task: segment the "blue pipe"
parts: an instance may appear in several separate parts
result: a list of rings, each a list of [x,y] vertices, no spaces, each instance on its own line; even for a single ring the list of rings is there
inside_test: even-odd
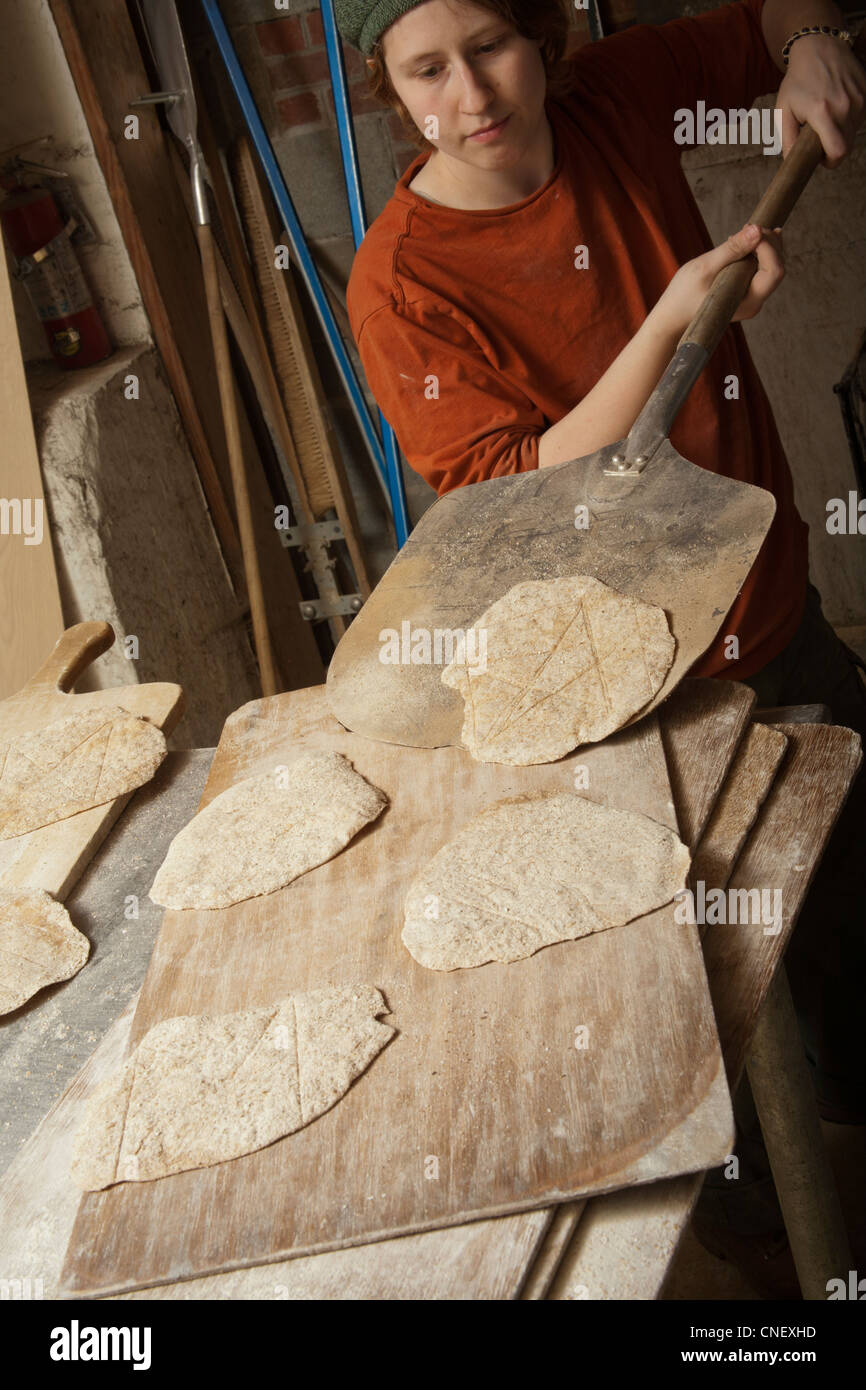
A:
[[[366,233],[366,214],[355,141],[353,123],[348,95],[342,50],[333,8],[333,0],[320,0],[320,8],[324,31],[340,142],[340,146],[350,213],[354,243],[357,250]]]
[[[256,106],[216,0],[202,0],[202,4],[277,206],[285,224],[293,253],[297,259],[369,450],[387,489],[396,525],[400,510],[400,495],[394,496],[388,466],[384,461],[382,446],[315,266],[307,247],[303,231],[286,184]]]
[[[333,0],[319,0],[333,92],[342,160],[354,242],[356,252],[366,233],[367,222],[342,50],[334,13]],[[400,456],[394,431],[380,410],[379,414],[386,459],[388,485],[391,498],[398,549],[406,542],[410,528]]]

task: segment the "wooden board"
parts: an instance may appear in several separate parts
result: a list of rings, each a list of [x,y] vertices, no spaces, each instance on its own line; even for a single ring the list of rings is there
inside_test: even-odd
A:
[[[786,750],[785,736],[752,723],[746,727],[721,789],[710,799],[700,791],[716,781],[705,753],[709,729],[716,747],[716,729],[730,727],[737,691],[755,700],[751,688],[726,681],[686,680],[662,711],[674,710],[674,717],[660,721],[672,785],[680,789],[676,805],[681,822],[689,821],[700,836],[689,879],[693,884],[705,876],[707,888],[726,885],[748,834],[755,826]],[[552,1300],[628,1298],[657,1298],[703,1183],[702,1173],[664,1180],[647,1189],[607,1193],[590,1203],[584,1219],[565,1248],[545,1296]],[[741,956],[736,973],[724,985],[735,1009],[746,961]],[[771,956],[774,970],[782,957],[775,938],[761,938],[752,949]],[[817,860],[824,845],[812,844],[809,851]],[[711,993],[722,987],[710,974]],[[746,1024],[749,1034],[754,1027],[756,1012]],[[728,691],[726,711],[718,696]],[[718,718],[712,718],[712,704],[719,703]],[[700,928],[702,936],[713,928]],[[724,1036],[721,1044],[727,1062]],[[711,815],[702,811],[709,803]]]
[[[713,1001],[724,1048],[727,1071],[732,1088],[738,1084],[759,1008],[772,980],[775,967],[791,936],[797,916],[841,808],[863,759],[859,735],[844,726],[784,723],[775,727],[788,739],[788,750],[760,812],[760,816],[728,882],[728,890],[758,888],[781,892],[782,913],[781,928],[777,935],[765,935],[762,928],[746,924],[715,925],[706,930],[702,944],[709,972],[713,979]],[[756,935],[763,949],[754,948]]]
[[[236,158],[236,192],[251,249],[280,394],[297,446],[297,460],[304,479],[304,491],[316,520],[333,507],[337,513],[362,598],[370,597],[371,585],[361,539],[357,510],[336,433],[330,418],[326,398],[292,272],[275,267],[273,247],[286,233],[274,236],[268,200],[251,143],[243,136],[238,143]]]
[[[124,1295],[123,1299],[196,1300],[488,1300],[513,1298],[525,1277],[525,1297],[538,1297],[536,1267],[544,1276],[546,1238],[527,1277],[532,1255],[531,1233],[540,1231],[541,1212],[533,1212],[216,1276]],[[0,1193],[0,1272],[44,1281],[44,1298],[56,1298],[61,1256],[75,1216],[77,1197],[68,1175],[68,1151],[88,1093],[122,1059],[130,1022],[128,1010],[10,1166]],[[657,1297],[701,1180],[686,1176],[589,1200],[577,1236],[547,1296],[554,1299],[651,1299]],[[843,800],[857,757],[834,760],[829,771],[823,730],[815,735],[791,749],[778,777],[781,801],[773,823],[785,827],[779,850],[794,850],[797,837],[807,847],[808,866],[797,875],[800,898],[823,849],[821,834],[809,820],[810,800],[801,796],[803,787],[822,782],[831,812]],[[732,1001],[752,991],[743,987],[752,971],[765,972],[767,948],[776,953],[779,938],[752,938],[751,950],[736,959],[733,976],[726,976]],[[693,739],[682,745],[674,737],[669,746],[697,758],[700,751]],[[683,688],[659,712],[664,726]],[[749,840],[766,837],[767,829],[759,818]],[[547,1235],[553,1237],[565,1207],[559,1207]],[[773,832],[765,844],[765,863],[773,859]],[[683,786],[693,786],[686,764],[680,763]],[[798,806],[808,814],[798,833]],[[849,733],[847,743],[856,750],[856,736]]]
[[[702,880],[706,890],[724,887],[763,803],[771,788],[787,747],[787,738],[778,730],[755,722],[747,729],[728,777],[707,824],[691,866],[690,880],[695,887]]]
[[[532,1262],[526,1255],[544,1212],[533,1212],[307,1258],[123,1296],[132,1298],[341,1300],[521,1299],[592,1300],[652,1299],[659,1297],[701,1187],[702,1173],[664,1180],[557,1207]],[[760,847],[760,862],[773,865],[772,882],[782,879],[797,858],[789,910],[795,919],[825,846],[829,826],[846,795],[857,766],[857,736],[846,730],[828,745],[825,730],[799,732],[773,784],[775,808],[766,821],[761,819],[762,780],[740,760],[736,775],[745,804],[758,816],[747,843],[747,854]],[[732,1018],[738,1001],[748,1000],[742,1026],[723,1042],[726,1063],[737,1063],[727,1044],[752,1036],[765,995],[767,980],[784,955],[784,937],[753,935],[732,954],[713,960],[709,975],[712,991],[724,992]],[[688,680],[659,712],[671,771],[676,770],[696,821],[702,819],[694,791],[705,784],[706,745],[693,738],[694,685],[706,686],[710,705],[718,691],[735,688],[724,682]],[[821,784],[827,812],[815,820],[816,805],[805,789]],[[785,709],[781,727],[798,722],[802,707]],[[759,757],[767,772],[776,758],[766,744]],[[719,925],[708,930],[724,942],[728,928]],[[727,882],[730,865],[721,876]]]
[[[484,1220],[378,1243],[195,1280],[116,1297],[134,1299],[252,1299],[274,1297],[328,1301],[350,1298],[376,1301],[460,1299],[495,1300],[573,1297],[574,1284],[598,1290],[598,1278],[578,1261],[564,1295],[558,1277],[554,1294],[550,1290],[564,1255],[575,1247],[584,1251],[582,1222],[598,1210],[611,1211],[611,1221],[592,1221],[591,1249],[608,1241],[619,1253],[622,1266],[619,1285],[612,1272],[617,1260],[608,1260],[610,1297],[618,1297],[627,1276],[644,1266],[644,1285],[657,1291],[690,1210],[690,1202],[671,1203],[671,1191],[684,1184],[688,1198],[701,1186],[702,1173],[511,1216]],[[708,823],[717,796],[746,732],[755,694],[746,686],[726,681],[686,679],[658,713],[681,834],[693,846]],[[634,1198],[626,1210],[635,1218],[627,1233],[628,1257],[622,1260],[622,1223],[613,1204],[626,1197]],[[749,806],[755,789],[752,783],[740,789]],[[662,1220],[656,1220],[660,1194],[664,1194]],[[706,756],[710,737],[713,755]]]
[[[542,1297],[576,1222],[575,1210],[607,1208],[617,1194],[376,1243],[118,1295],[119,1300],[272,1299],[329,1301],[350,1300],[492,1300]],[[43,1280],[45,1298],[55,1298],[62,1261],[80,1199],[68,1173],[70,1145],[91,1089],[119,1063],[126,1049],[137,995],[72,1084],[31,1136],[5,1174],[0,1196],[0,1271]],[[705,763],[717,758],[730,762],[734,745],[716,740],[712,704],[722,714],[720,725],[731,727],[723,712],[740,687],[724,681],[685,681],[658,713],[670,772],[678,777],[696,821],[703,814],[698,803],[706,797]],[[635,1197],[625,1270],[643,1269],[646,1235],[652,1231],[657,1196],[678,1184],[700,1182],[701,1175],[630,1188],[617,1195]],[[668,1259],[685,1216],[666,1207],[657,1249],[653,1240],[643,1283],[650,1291],[636,1296],[654,1297],[666,1266],[661,1238],[668,1237]],[[712,697],[704,714],[713,731],[711,758],[689,711],[694,708],[693,685],[708,687]],[[117,878],[117,848],[108,843],[98,867],[99,877]],[[147,836],[141,842],[142,865],[153,875],[160,860]],[[125,815],[127,840],[141,818],[141,799],[135,799]],[[601,1225],[595,1243],[616,1242],[619,1230]],[[620,1297],[615,1279],[604,1296]],[[640,1224],[640,1212],[647,1212],[645,1227]],[[581,1282],[598,1287],[595,1278]]]
[[[691,883],[713,825],[720,796],[729,792],[742,810],[742,818],[752,825],[769,784],[762,781],[753,762],[744,765],[742,751],[754,728],[748,721],[755,702],[754,692],[746,685],[729,681],[687,678],[659,710],[660,731],[682,839],[691,847],[693,862],[689,878]],[[636,1189],[624,1189],[585,1201],[562,1204],[556,1210],[519,1296],[523,1301],[598,1296],[573,1290],[598,1288],[590,1274],[585,1281],[578,1253],[584,1249],[585,1223],[597,1230],[596,1209],[611,1210],[612,1221],[601,1220],[601,1230],[611,1232],[612,1250],[620,1233],[617,1199]],[[693,1183],[697,1192],[703,1180],[703,1173],[656,1182],[651,1189],[637,1189],[637,1202],[626,1208],[630,1212],[646,1212],[648,1232],[658,1193]],[[711,836],[716,868],[721,870],[726,850],[732,855],[726,872],[732,869],[735,853],[731,837]],[[624,1267],[630,1270],[643,1263],[638,1229],[629,1233],[633,1241]],[[682,1225],[687,1223],[690,1206],[682,1207]],[[560,1279],[560,1268],[567,1263],[569,1279]],[[712,756],[707,756],[707,741],[711,740]]]
[[[167,912],[135,1017],[132,1046],[162,1017],[255,1007],[297,990],[358,979],[381,988],[399,1034],[336,1107],[304,1130],[257,1153],[214,1167],[83,1197],[63,1276],[69,1293],[104,1294],[521,1210],[715,1164],[731,1150],[732,1120],[696,930],[675,925],[671,906],[621,928],[547,949],[522,962],[447,973],[425,971],[399,942],[403,898],[413,873],[483,805],[530,791],[573,789],[576,764],[589,768],[589,797],[676,825],[656,717],[556,764],[520,769],[476,764],[461,749],[419,750],[369,742],[344,730],[328,713],[321,687],[248,704],[227,721],[202,804],[242,777],[279,766],[306,747],[334,748],[389,795],[390,808],[343,852],[281,892],[213,912]],[[575,1048],[575,1029],[583,1023],[590,1029],[590,1048]],[[425,1179],[425,1161],[438,1158],[439,1180]]]
[[[841,727],[811,727],[800,721],[808,706],[786,708],[777,729],[788,740],[786,752],[760,805],[745,845],[734,866],[717,867],[718,881],[733,887],[781,887],[784,902],[783,929],[777,936],[765,936],[760,928],[716,924],[705,928],[703,946],[730,1085],[736,1086],[772,980],[780,966],[792,929],[861,760],[858,734]],[[583,1286],[585,1298],[645,1299],[658,1298],[701,1187],[701,1177],[684,1177],[657,1183],[650,1189],[611,1193],[589,1204],[587,1213],[561,1264],[548,1298],[573,1299],[575,1286]],[[754,808],[763,780],[741,762],[737,772],[745,799]],[[764,744],[759,757],[767,771],[775,760],[771,745]]]
[[[755,693],[745,684],[725,680],[689,678],[683,681],[674,694],[662,707],[664,713],[660,718],[661,735],[682,838],[693,850],[699,844],[735,756],[747,731],[756,699]]]
[[[86,622],[66,630],[45,663],[17,694],[0,702],[0,742],[40,728],[60,718],[89,709],[117,705],[135,715],[145,716],[168,735],[176,725],[183,711],[183,693],[179,685],[164,683],[134,684],[79,694],[67,693],[87,666],[114,643],[114,633],[106,622]],[[0,841],[0,881],[5,885],[40,887],[63,900],[128,801],[130,794],[13,839]]]
[[[0,533],[0,649],[4,655],[0,664],[0,699],[13,693],[25,682],[51,642],[56,640],[64,628],[49,525],[25,377],[5,255],[0,242],[0,394],[0,438],[3,442],[2,497],[42,507],[42,539],[40,544],[25,544],[25,535],[12,533],[10,521],[8,534]]]

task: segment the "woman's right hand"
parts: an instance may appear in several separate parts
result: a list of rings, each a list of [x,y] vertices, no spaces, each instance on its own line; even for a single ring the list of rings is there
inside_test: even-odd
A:
[[[674,275],[652,312],[671,334],[678,337],[683,333],[704,300],[718,272],[729,264],[753,254],[757,260],[757,268],[745,295],[733,316],[733,322],[754,317],[781,282],[785,273],[782,255],[781,229],[763,228],[747,223],[743,228],[712,250],[686,262]]]

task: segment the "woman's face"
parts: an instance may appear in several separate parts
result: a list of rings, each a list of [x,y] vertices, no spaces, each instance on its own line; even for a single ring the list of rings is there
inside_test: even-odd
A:
[[[425,0],[390,26],[383,36],[383,52],[392,85],[421,132],[443,153],[482,170],[505,170],[518,163],[537,136],[544,117],[546,78],[539,42],[519,36],[512,24],[469,0]],[[478,134],[501,121],[505,123],[489,134]]]

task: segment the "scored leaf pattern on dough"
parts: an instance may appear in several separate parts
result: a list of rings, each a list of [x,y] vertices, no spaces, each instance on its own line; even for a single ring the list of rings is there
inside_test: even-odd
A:
[[[143,1181],[221,1162],[250,1153],[303,1128],[336,1104],[397,1031],[376,1017],[389,1009],[377,988],[358,984],[323,988],[284,998],[278,1004],[229,1014],[166,1019],[149,1030],[127,1062],[95,1090],[74,1145],[72,1175],[84,1190],[98,1190],[122,1181]]]
[[[486,666],[456,658],[442,672],[442,682],[464,694],[465,710],[462,742],[479,761],[525,764],[556,760],[582,743],[594,742],[614,731],[654,698],[672,663],[675,645],[663,609],[619,593],[590,576],[571,576],[551,581],[528,581],[515,586],[474,623],[474,631],[486,633]]]
[[[166,746],[162,732],[148,721],[117,707],[99,707],[68,716],[15,738],[0,749],[0,839],[21,835],[120,797],[142,785],[151,778],[165,756]]]

